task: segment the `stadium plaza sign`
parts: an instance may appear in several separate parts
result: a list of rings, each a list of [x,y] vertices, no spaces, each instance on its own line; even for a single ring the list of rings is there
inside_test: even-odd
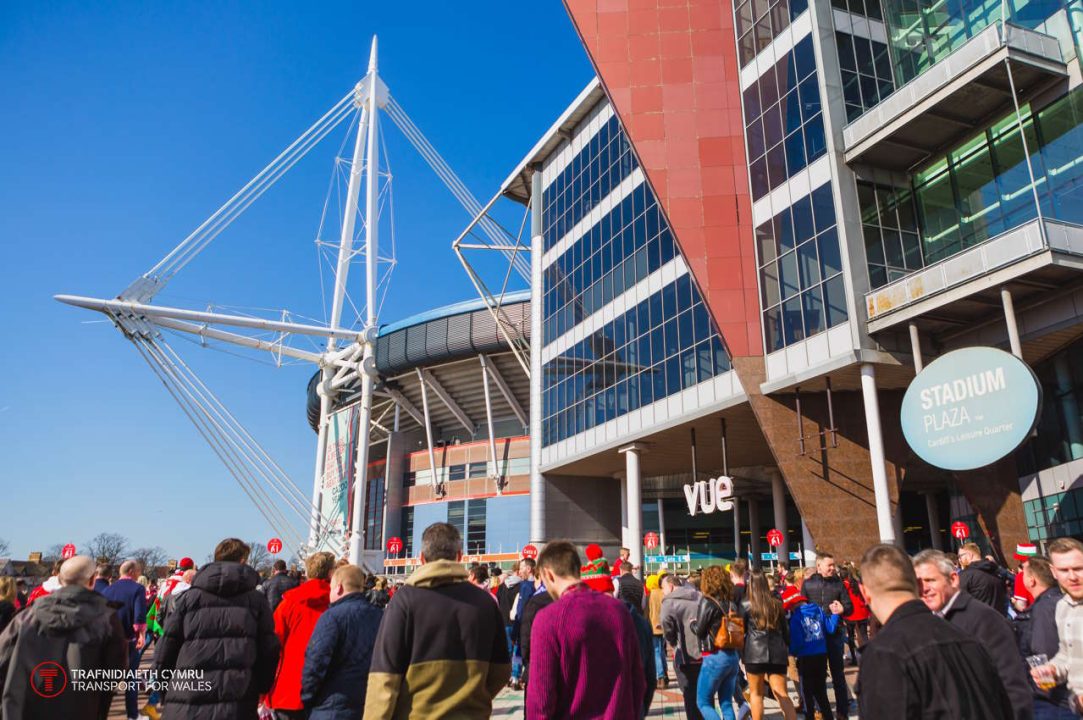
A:
[[[710,514],[717,511],[727,511],[732,509],[733,483],[730,477],[723,476],[714,479],[698,481],[684,485],[683,490],[688,506],[690,515],[695,516],[698,510],[703,514]]]
[[[904,438],[917,455],[933,466],[949,470],[969,470],[988,466],[1017,449],[1031,434],[1040,415],[1042,395],[1040,384],[1030,367],[1020,359],[999,349],[988,347],[970,347],[947,353],[928,365],[913,380],[903,397],[900,418]]]

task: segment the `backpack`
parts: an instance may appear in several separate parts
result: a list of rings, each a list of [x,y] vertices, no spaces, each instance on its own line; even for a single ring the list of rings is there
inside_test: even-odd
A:
[[[745,621],[734,609],[728,612],[712,599],[722,612],[722,620],[713,641],[714,647],[720,650],[743,650],[745,638]]]

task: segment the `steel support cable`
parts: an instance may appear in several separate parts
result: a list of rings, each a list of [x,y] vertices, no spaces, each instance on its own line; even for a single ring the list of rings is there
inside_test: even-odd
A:
[[[185,379],[193,388],[204,411],[231,443],[261,476],[264,480],[298,517],[307,522],[315,509],[307,499],[298,499],[299,492],[285,473],[243,427],[214,394],[197,376],[167,343],[156,343],[157,346],[166,348],[175,359],[165,358],[180,371],[186,374]],[[328,519],[320,514],[321,521]],[[275,471],[282,475],[276,478]]]
[[[249,496],[269,521],[273,518],[272,526],[277,532],[292,535],[291,541],[298,541],[300,537],[279,509],[258,485],[255,478],[251,476],[249,467],[244,463],[221,430],[208,415],[205,409],[194,396],[156,342],[144,339],[142,341],[150,354],[171,380],[186,402],[188,407],[198,419],[206,440],[211,441],[225,463],[225,457],[229,458],[227,467],[238,476],[245,478],[246,482],[242,484]]]
[[[145,275],[164,282],[181,269],[209,244],[217,235],[291,168],[345,119],[356,112],[349,103],[352,92],[308,130],[194,231],[160,262]]]
[[[202,392],[203,397],[223,422],[227,424],[243,445],[247,446],[266,472],[272,474],[290,497],[297,512],[305,518],[309,517],[314,508],[309,498],[304,496],[281,467],[273,459],[201,379],[168,343],[159,343],[172,355],[174,363],[190,376],[191,380]]]
[[[157,354],[156,358],[178,385],[202,418],[208,431],[217,433],[216,437],[225,454],[230,456],[239,474],[247,477],[253,493],[259,495],[267,506],[271,508],[278,521],[287,525],[296,539],[300,541],[300,536],[293,530],[293,526],[279,508],[258,483],[257,478],[252,476],[251,471],[261,472],[237,446],[236,442],[226,434],[220,424],[216,422],[194,390],[189,379],[183,376],[156,342],[151,342],[148,347]]]
[[[148,341],[144,338],[134,335],[130,337],[140,354],[204,439],[226,467],[245,493],[276,532],[289,538],[291,534],[285,530],[289,527],[267,504],[265,500],[254,490],[240,467],[225,447],[220,437],[216,437],[212,429],[190,401],[185,398],[179,385],[162,363],[150,350]]]
[[[387,113],[449,189],[469,213],[476,217],[482,212],[483,208],[442,157],[408,116],[405,111],[393,98],[389,98],[387,105]],[[491,219],[483,216],[479,221],[491,241],[506,254],[513,246],[510,235]],[[510,259],[524,278],[530,280],[530,266],[524,261],[516,262],[513,255]]]

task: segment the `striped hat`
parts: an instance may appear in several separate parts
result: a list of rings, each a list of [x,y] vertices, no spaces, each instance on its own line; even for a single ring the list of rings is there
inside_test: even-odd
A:
[[[1014,558],[1019,561],[1024,562],[1038,555],[1038,550],[1035,545],[1027,543],[1017,544]]]

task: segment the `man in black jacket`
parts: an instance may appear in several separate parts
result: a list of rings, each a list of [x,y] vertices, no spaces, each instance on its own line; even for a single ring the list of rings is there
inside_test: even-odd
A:
[[[355,720],[361,717],[364,708],[367,681],[377,634],[383,613],[368,602],[361,591],[365,583],[364,573],[357,566],[347,564],[336,569],[331,579],[330,606],[319,618],[309,640],[303,665],[301,698],[310,720]]]
[[[286,564],[283,560],[279,559],[274,562],[272,575],[262,584],[261,589],[265,595],[270,606],[272,616],[280,603],[285,592],[299,586],[299,581],[288,573]]]
[[[883,626],[867,646],[862,656],[857,688],[861,717],[880,720],[1012,720],[1014,716],[1007,693],[988,654],[979,642],[932,613],[918,598],[917,578],[910,558],[896,546],[881,544],[866,550],[861,563],[863,593],[872,612]]]
[[[112,691],[78,691],[69,684],[75,670],[86,674],[96,671],[119,671],[125,669],[128,661],[127,638],[115,611],[100,594],[93,591],[96,564],[89,556],[76,556],[64,562],[57,574],[61,587],[50,594],[39,598],[30,608],[19,613],[0,636],[0,683],[5,680],[0,717],[13,720],[105,720],[109,712]]]
[[[1008,609],[1008,593],[1006,579],[1002,573],[1001,568],[991,561],[982,558],[980,549],[975,543],[968,543],[959,551],[959,562],[963,569],[959,574],[959,587],[974,598],[988,605],[1006,618]]]
[[[853,614],[853,604],[846,586],[838,576],[835,560],[830,553],[821,552],[816,555],[816,568],[817,572],[807,577],[801,587],[802,594],[811,602],[820,606],[826,617],[831,614],[848,615]],[[844,654],[847,636],[844,623],[840,622],[833,633],[826,635],[828,660],[838,716],[845,719],[848,715],[849,705],[849,696],[845,673]]]
[[[1033,556],[1023,565],[1023,583],[1034,599],[1027,611],[1018,615],[1015,621],[1016,633],[1021,654],[1025,657],[1042,654],[1051,660],[1059,651],[1059,633],[1056,622],[1056,606],[1062,595],[1053,575],[1050,562],[1046,557]],[[1058,685],[1049,691],[1041,690],[1033,683],[1031,687],[1034,700],[1035,720],[1070,720],[1076,717],[1072,709],[1072,694],[1065,685]]]
[[[621,573],[616,582],[616,597],[629,604],[642,616],[645,591],[645,586],[641,580],[634,575],[632,563],[628,562],[621,565]]]
[[[172,675],[163,671],[196,671],[198,682],[166,683],[163,720],[249,720],[257,715],[259,696],[270,691],[280,655],[280,645],[274,630],[274,622],[266,599],[256,588],[259,582],[259,574],[246,563],[251,548],[240,539],[230,538],[219,543],[214,552],[214,561],[198,571],[189,590],[183,593],[168,619],[155,653],[155,668],[160,679]]]
[[[931,611],[980,642],[992,658],[1010,699],[1016,720],[1029,720],[1034,716],[1030,681],[1011,626],[1005,618],[988,606],[978,601],[959,589],[959,579],[953,565],[941,551],[925,550],[914,557],[913,562],[922,600]]]

